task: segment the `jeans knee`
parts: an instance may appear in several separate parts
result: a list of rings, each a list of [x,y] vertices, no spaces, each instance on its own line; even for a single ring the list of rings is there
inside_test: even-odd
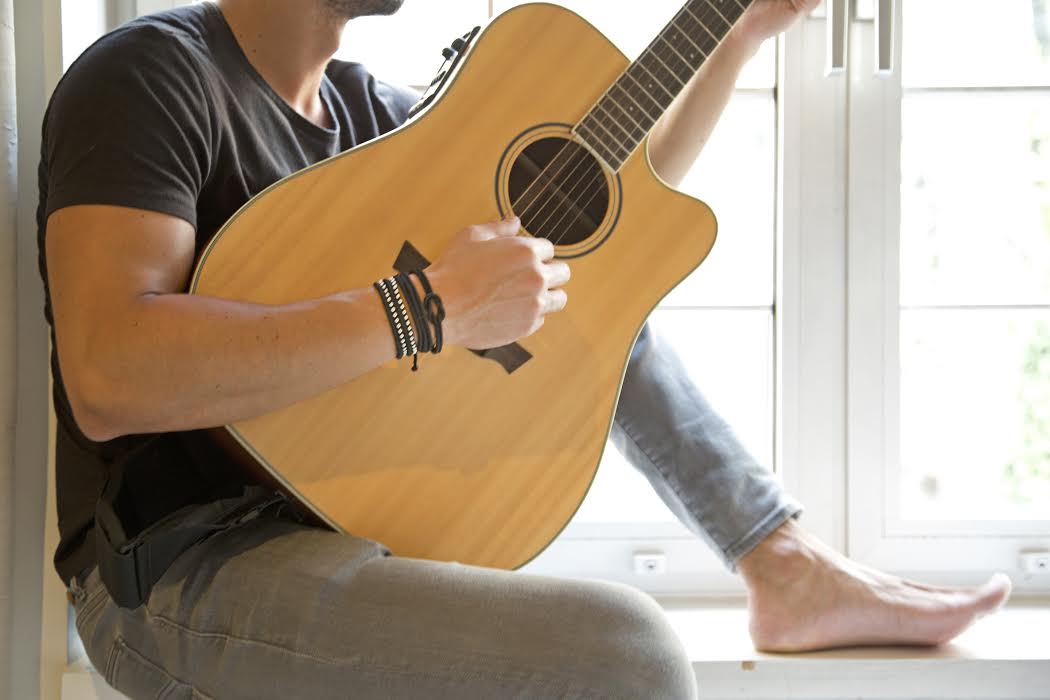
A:
[[[595,608],[595,644],[607,654],[604,673],[592,683],[597,696],[605,698],[644,698],[648,700],[691,700],[697,697],[696,681],[691,662],[681,641],[671,626],[663,610],[650,596],[639,590],[623,584],[604,583],[597,586],[591,601]]]

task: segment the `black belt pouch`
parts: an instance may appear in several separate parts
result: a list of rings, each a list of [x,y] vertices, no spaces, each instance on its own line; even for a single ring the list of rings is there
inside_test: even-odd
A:
[[[210,536],[252,520],[270,508],[280,509],[287,501],[283,494],[261,486],[244,486],[240,494],[207,503],[195,503],[182,507],[136,533],[129,533],[124,524],[135,520],[121,517],[121,503],[125,501],[124,465],[117,465],[96,503],[95,524],[95,538],[97,559],[100,577],[112,599],[122,608],[135,609],[146,602],[154,585],[178,556],[192,546]]]

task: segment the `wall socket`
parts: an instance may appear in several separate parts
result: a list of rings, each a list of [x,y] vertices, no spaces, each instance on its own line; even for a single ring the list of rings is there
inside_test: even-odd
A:
[[[1041,549],[1037,550],[1025,550],[1020,553],[1020,567],[1022,571],[1027,574],[1050,574],[1050,549]]]
[[[633,556],[634,562],[634,572],[639,575],[649,576],[665,574],[667,571],[667,557],[665,553],[661,551],[645,551],[641,552],[635,552]]]

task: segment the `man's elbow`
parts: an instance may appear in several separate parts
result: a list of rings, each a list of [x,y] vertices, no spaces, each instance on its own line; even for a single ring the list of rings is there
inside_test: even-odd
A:
[[[125,407],[126,401],[122,399],[123,392],[121,387],[95,368],[82,367],[64,377],[66,391],[74,419],[82,435],[95,442],[105,442],[134,432],[128,424],[129,411]]]

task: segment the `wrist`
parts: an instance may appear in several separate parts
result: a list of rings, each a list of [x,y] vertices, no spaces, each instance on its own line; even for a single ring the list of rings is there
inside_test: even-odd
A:
[[[441,299],[442,305],[445,310],[445,317],[441,324],[443,339],[443,346],[460,345],[458,334],[456,330],[456,322],[453,306],[450,302],[454,297],[453,287],[439,269],[434,269],[432,265],[424,270],[433,291]],[[426,294],[421,282],[416,275],[410,275],[419,293],[421,299],[425,299]]]
[[[732,28],[723,41],[719,49],[719,53],[728,54],[738,62],[741,67],[753,58],[757,53],[765,39],[757,36],[743,28],[738,24]]]

